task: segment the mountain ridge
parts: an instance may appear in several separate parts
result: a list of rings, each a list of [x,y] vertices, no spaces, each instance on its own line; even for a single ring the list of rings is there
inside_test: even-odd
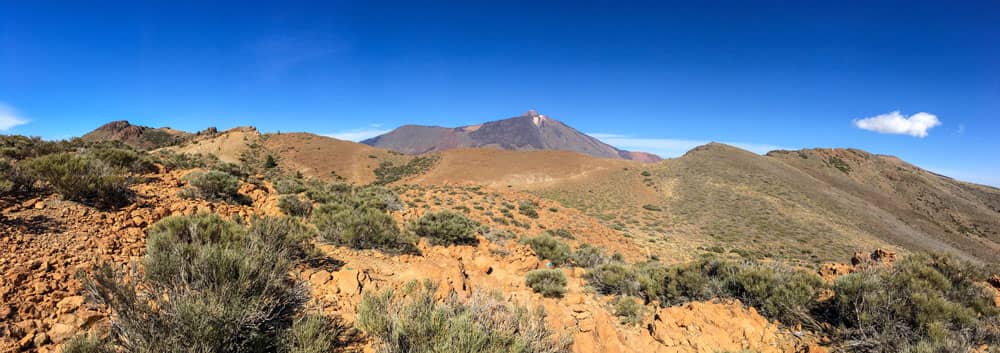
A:
[[[365,144],[409,154],[418,154],[460,148],[497,148],[507,150],[567,150],[598,157],[633,160],[653,163],[663,159],[651,153],[621,150],[579,131],[564,123],[532,110],[527,112],[519,116],[477,124],[455,127],[428,126],[407,124],[381,135],[360,142]]]

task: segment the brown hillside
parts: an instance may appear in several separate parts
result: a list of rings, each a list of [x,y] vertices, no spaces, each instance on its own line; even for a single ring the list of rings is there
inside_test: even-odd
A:
[[[217,156],[221,161],[231,163],[239,163],[241,155],[247,151],[250,145],[260,142],[261,134],[253,127],[236,127],[220,133],[206,134],[198,137],[188,142],[181,145],[164,148],[166,150],[171,150],[179,153],[198,154],[211,154]]]
[[[856,249],[886,246],[912,250],[955,253],[968,258],[990,261],[998,260],[997,241],[989,236],[1000,228],[988,212],[995,197],[990,188],[954,182],[915,168],[906,169],[910,178],[927,182],[909,182],[904,193],[867,191],[858,187],[853,190],[844,185],[868,184],[894,191],[902,187],[891,181],[895,174],[882,175],[871,171],[859,171],[855,176],[870,175],[865,181],[843,179],[836,183],[837,173],[845,174],[832,166],[824,166],[827,176],[811,173],[809,169],[785,158],[762,156],[721,144],[711,144],[694,149],[682,157],[647,166],[642,170],[621,171],[607,174],[605,180],[586,179],[556,184],[535,191],[538,195],[559,200],[569,206],[578,208],[669,252],[672,246],[693,247],[712,252],[733,251],[744,255],[819,261],[829,261],[848,256]],[[956,237],[941,228],[928,227],[931,218],[967,219],[966,228],[979,229],[982,236]],[[935,209],[922,199],[929,198],[946,203],[954,203],[949,216],[924,217],[908,205],[918,205],[926,215]],[[959,193],[962,197],[950,198],[943,196]],[[938,189],[953,190],[942,194]]]
[[[494,149],[458,149],[440,152],[441,159],[430,171],[414,178],[411,182],[425,185],[442,184],[457,184],[484,185],[496,187],[514,187],[520,189],[536,188],[582,178],[589,178],[607,171],[640,164],[635,162],[620,160],[597,158],[569,151],[509,151]]]
[[[151,149],[178,144],[192,137],[193,135],[183,131],[172,129],[168,127],[154,128],[144,126],[132,125],[127,121],[122,120],[108,123],[82,136],[81,139],[85,141],[92,142],[118,141],[138,149]]]

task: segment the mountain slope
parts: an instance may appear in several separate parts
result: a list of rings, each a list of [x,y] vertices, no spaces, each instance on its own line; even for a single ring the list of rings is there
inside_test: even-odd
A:
[[[822,159],[817,155],[804,160],[795,152],[774,152],[764,157],[720,143],[697,147],[682,157],[647,166],[640,170],[618,170],[593,179],[584,178],[546,185],[532,191],[538,195],[557,200],[605,220],[662,253],[684,255],[693,252],[735,251],[743,255],[795,259],[813,262],[845,257],[858,250],[885,247],[911,251],[952,252],[966,258],[992,262],[1000,261],[1000,217],[996,203],[1000,190],[952,181],[911,166],[897,172],[894,165],[898,159],[865,154],[875,162],[867,165],[844,159],[857,179],[844,178],[839,164],[813,163]],[[862,153],[843,150],[831,150],[837,153]],[[816,152],[800,151],[808,155]]]
[[[118,141],[138,149],[153,149],[173,145],[189,139],[193,134],[182,131],[172,129],[167,127],[155,128],[137,125],[133,125],[127,121],[121,120],[108,123],[82,136],[82,140],[91,142]]]
[[[493,148],[509,150],[557,150],[572,151],[598,157],[637,160],[647,162],[655,162],[661,160],[657,156],[647,153],[620,150],[604,143],[597,139],[582,133],[563,123],[540,114],[532,110],[518,117],[489,122],[483,124],[451,128],[428,126],[406,125],[385,134],[363,141],[364,144],[410,154],[417,154],[459,148]]]
[[[514,151],[491,148],[456,148],[433,153],[430,169],[409,172],[393,184],[444,185],[480,185],[494,188],[526,191],[582,211],[621,233],[621,242],[645,248],[652,255],[682,260],[710,252],[733,252],[741,256],[778,258],[808,262],[833,261],[851,257],[856,251],[883,248],[905,251],[951,252],[970,259],[1000,262],[1000,190],[956,181],[923,170],[894,158],[855,150],[775,151],[763,156],[726,145],[712,143],[694,149],[681,157],[652,164],[554,150]],[[383,166],[404,166],[420,157],[316,135],[300,133],[269,134],[227,138],[228,132],[177,147],[182,151],[216,153],[231,160],[254,144],[276,157],[282,169],[312,177],[366,184],[376,181]]]

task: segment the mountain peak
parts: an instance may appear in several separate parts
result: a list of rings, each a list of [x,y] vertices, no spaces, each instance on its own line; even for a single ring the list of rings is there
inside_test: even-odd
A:
[[[398,128],[388,133],[361,142],[369,145],[405,153],[416,154],[458,148],[496,148],[508,150],[561,150],[572,151],[597,157],[636,160],[644,162],[655,162],[661,160],[657,156],[644,153],[634,153],[618,149],[534,110],[529,110],[525,114],[511,118],[455,128],[411,126]]]
[[[164,127],[162,128],[155,128],[132,124],[126,120],[117,120],[105,124],[86,134],[81,137],[83,140],[92,142],[111,141],[119,141],[127,145],[140,149],[152,149],[172,145],[180,142],[190,137],[192,134],[185,132]]]

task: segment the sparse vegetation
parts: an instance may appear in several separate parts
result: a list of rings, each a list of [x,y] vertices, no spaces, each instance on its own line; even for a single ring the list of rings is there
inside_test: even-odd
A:
[[[302,199],[297,195],[280,195],[278,202],[278,206],[281,211],[290,216],[305,217],[309,216],[312,209],[312,203]]]
[[[214,215],[168,217],[150,228],[143,273],[123,274],[103,265],[85,280],[85,286],[91,297],[110,308],[112,313],[111,345],[117,347],[116,351],[159,352],[269,352],[290,350],[301,340],[286,337],[296,331],[292,322],[306,299],[304,288],[288,275],[298,249],[306,236],[291,221],[276,219],[259,219],[247,228],[224,220]]]
[[[567,230],[563,228],[559,228],[557,229],[551,230],[546,230],[546,234],[553,236],[562,238],[567,239],[575,239],[575,237],[572,233]]]
[[[418,156],[413,158],[403,165],[397,165],[389,161],[382,161],[374,171],[376,178],[374,184],[379,185],[385,185],[402,179],[408,177],[424,173],[436,164],[439,159],[435,154],[431,156]]]
[[[612,305],[613,307],[614,313],[621,321],[624,324],[634,325],[640,323],[643,317],[644,307],[634,298],[626,296],[621,296],[614,301]]]
[[[244,204],[249,203],[245,196],[238,193],[239,183],[239,179],[228,173],[217,170],[210,170],[208,171],[197,171],[187,174],[184,178],[194,189],[189,189],[189,192],[184,196],[194,196],[209,200]]]
[[[450,211],[439,211],[426,213],[413,223],[410,227],[413,232],[419,236],[428,238],[432,244],[441,245],[452,245],[473,244],[477,244],[476,231],[480,225],[476,222],[470,220],[462,214]]]
[[[837,169],[846,174],[850,174],[852,170],[851,166],[844,161],[840,158],[835,156],[830,156],[827,160],[828,165]]]
[[[106,163],[93,157],[64,152],[28,159],[23,162],[23,171],[32,178],[42,180],[67,199],[81,202],[100,207],[119,207],[131,202],[133,194],[128,187],[132,181],[125,174],[124,170],[112,167]]]
[[[566,292],[567,280],[564,273],[560,270],[550,269],[539,269],[530,271],[526,275],[526,285],[534,290],[534,292],[539,293],[546,297],[562,297]]]
[[[519,213],[526,216],[530,218],[537,219],[539,216],[537,211],[538,203],[533,201],[528,200],[524,200],[519,203],[518,208]]]
[[[399,293],[390,290],[380,293],[367,293],[358,307],[358,326],[374,339],[377,352],[389,353],[474,352],[501,353],[528,352],[545,353],[558,353],[569,352],[570,340],[557,335],[545,322],[545,314],[540,311],[533,312],[521,306],[505,301],[499,293],[491,294],[477,292],[464,302],[453,295],[442,302],[434,301],[434,295],[438,286],[428,281],[422,284],[413,281]]]
[[[395,221],[386,211],[349,202],[347,203],[330,203],[321,205],[313,211],[312,222],[317,228],[321,237],[334,244],[351,247],[357,249],[376,249],[392,253],[403,252],[416,252],[415,240],[400,231]]]
[[[1000,309],[992,301],[995,293],[984,285],[991,273],[984,268],[947,256],[911,255],[891,267],[873,267],[841,277],[835,282],[833,289],[836,294],[832,300],[832,324],[843,327],[839,337],[858,352],[968,352],[982,344],[997,345],[1000,341]]]
[[[538,257],[550,261],[552,265],[559,266],[565,263],[570,259],[571,251],[569,246],[553,237],[544,234],[536,237],[526,239],[525,243],[529,245]]]
[[[591,268],[610,262],[610,258],[606,255],[602,249],[592,246],[589,244],[581,244],[573,253],[571,259],[572,263],[577,266],[587,268]]]
[[[301,193],[306,191],[306,187],[301,179],[297,178],[283,177],[274,181],[273,185],[276,191],[280,194],[296,194]]]

